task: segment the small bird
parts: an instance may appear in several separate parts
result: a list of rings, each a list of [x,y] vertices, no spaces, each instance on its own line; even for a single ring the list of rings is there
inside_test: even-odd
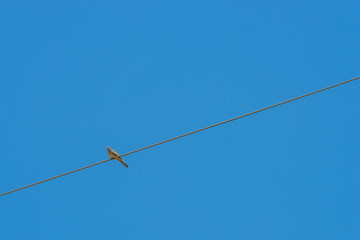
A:
[[[106,148],[108,152],[108,154],[110,157],[111,158],[116,160],[120,162],[127,168],[128,168],[128,165],[124,162],[120,156],[116,151],[112,149],[108,146]]]

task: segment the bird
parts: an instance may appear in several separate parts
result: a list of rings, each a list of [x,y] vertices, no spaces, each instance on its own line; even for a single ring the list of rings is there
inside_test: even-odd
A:
[[[106,148],[111,159],[114,159],[118,161],[123,164],[127,169],[128,167],[128,165],[123,161],[121,157],[116,151],[112,149],[108,146]]]

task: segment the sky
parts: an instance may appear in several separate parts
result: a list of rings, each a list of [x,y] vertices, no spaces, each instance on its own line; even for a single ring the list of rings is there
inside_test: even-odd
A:
[[[268,1],[127,1],[38,1],[2,0],[0,6],[0,193],[107,159],[106,145],[123,154],[170,138],[359,76],[360,28],[358,15],[360,8],[359,1],[322,0]],[[124,157],[129,169],[113,161],[14,193],[0,197],[0,238],[8,240],[29,239],[130,239],[277,239],[360,239],[360,147],[360,86],[358,81],[349,84],[168,143]]]

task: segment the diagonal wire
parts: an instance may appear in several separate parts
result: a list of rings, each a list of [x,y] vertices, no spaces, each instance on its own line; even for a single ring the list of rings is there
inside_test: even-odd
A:
[[[357,77],[331,86],[330,86],[301,96],[269,106],[249,113],[221,122],[199,129],[176,137],[147,146],[127,153],[120,155],[121,157],[135,153],[150,148],[172,141],[186,136],[206,130],[226,123],[251,115],[273,108],[299,99],[304,98],[317,93],[333,88],[337,87],[344,84],[352,82],[356,80],[360,79],[360,77]],[[0,197],[20,190],[34,186],[38,184],[42,183],[61,177],[92,167],[109,161],[114,160],[112,158],[110,159],[104,160],[84,167],[52,177],[32,184],[19,188],[0,194]]]

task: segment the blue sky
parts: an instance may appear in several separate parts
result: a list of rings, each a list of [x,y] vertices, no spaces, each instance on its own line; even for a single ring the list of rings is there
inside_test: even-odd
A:
[[[0,123],[0,191],[4,192],[109,158],[104,147],[109,145],[121,154],[315,90],[359,76],[360,28],[358,16],[360,5],[358,1],[73,1],[5,1],[0,2]],[[110,162],[0,198],[0,239],[277,239],[360,239],[360,160],[360,112],[359,81],[305,99],[245,118],[238,121],[125,157],[129,169],[116,162]]]

